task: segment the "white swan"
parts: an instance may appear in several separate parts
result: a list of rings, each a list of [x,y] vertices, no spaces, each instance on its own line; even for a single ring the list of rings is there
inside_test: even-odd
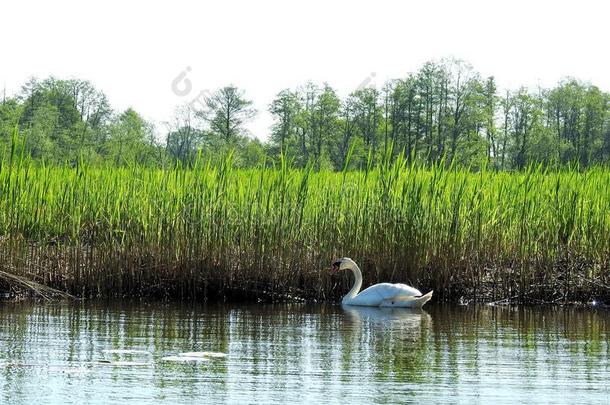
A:
[[[372,285],[359,293],[362,283],[362,274],[359,268],[355,262],[349,258],[343,258],[333,263],[333,271],[337,271],[349,269],[354,273],[355,279],[354,285],[348,293],[342,300],[342,304],[362,306],[387,307],[420,308],[432,298],[432,291],[424,295],[418,290],[410,286],[403,284],[397,284],[383,283]]]

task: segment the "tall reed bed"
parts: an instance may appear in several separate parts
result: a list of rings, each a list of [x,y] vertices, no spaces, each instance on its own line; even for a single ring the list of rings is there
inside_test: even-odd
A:
[[[332,278],[327,270],[334,257],[350,256],[362,265],[366,282],[406,281],[424,290],[435,289],[437,299],[460,299],[583,300],[610,294],[610,170],[597,168],[584,172],[569,170],[550,172],[536,167],[520,173],[419,166],[402,158],[364,171],[335,173],[290,169],[284,162],[277,167],[252,170],[233,170],[230,157],[217,166],[200,162],[191,168],[155,169],[139,167],[113,168],[43,166],[24,160],[2,162],[0,169],[0,270],[83,296],[165,296],[175,298],[257,298],[284,299],[288,297],[333,298],[344,292],[348,278]]]

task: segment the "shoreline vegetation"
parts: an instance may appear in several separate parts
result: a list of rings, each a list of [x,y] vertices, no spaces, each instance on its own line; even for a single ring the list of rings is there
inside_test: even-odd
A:
[[[213,300],[333,300],[349,289],[348,278],[331,278],[327,270],[336,257],[351,256],[362,266],[365,286],[377,282],[405,282],[424,291],[434,290],[434,301],[477,302],[610,302],[610,94],[592,84],[567,77],[551,88],[498,90],[494,76],[483,77],[466,62],[449,57],[425,63],[419,70],[376,87],[371,76],[344,98],[327,83],[311,83],[278,92],[267,108],[274,121],[268,132],[253,137],[246,128],[257,112],[244,91],[233,85],[203,93],[178,108],[163,132],[132,108],[114,111],[107,96],[90,82],[78,79],[30,79],[17,94],[0,97],[0,292],[38,291],[39,296],[53,296],[56,290],[79,297],[116,297]]]
[[[232,85],[186,97],[187,101],[176,109],[169,121],[155,125],[134,109],[114,110],[106,94],[87,81],[78,79],[32,78],[16,94],[0,96],[0,156],[7,159],[14,145],[11,141],[16,127],[22,140],[18,153],[49,164],[75,166],[80,160],[95,166],[143,166],[161,168],[175,165],[190,166],[201,156],[220,164],[229,151],[234,151],[234,166],[247,169],[287,157],[293,167],[302,169],[312,162],[315,169],[340,171],[344,168],[362,170],[369,166],[369,156],[376,165],[392,144],[395,155],[400,151],[430,166],[442,161],[477,170],[484,164],[491,170],[521,170],[537,164],[558,169],[568,165],[585,168],[608,164],[610,157],[610,94],[590,83],[567,77],[551,88],[498,89],[494,76],[484,77],[465,61],[447,58],[425,63],[419,70],[376,87],[370,76],[344,98],[328,83],[307,83],[292,89],[281,89],[265,109],[274,121],[267,131],[251,134],[246,127],[258,113],[244,90]]]
[[[0,272],[83,298],[104,297],[216,300],[336,300],[348,289],[349,278],[333,278],[328,270],[333,258],[350,255],[361,263],[366,285],[379,282],[405,282],[427,291],[435,290],[435,301],[551,303],[606,301],[610,298],[610,170],[599,166],[582,171],[570,167],[554,171],[539,165],[517,172],[499,172],[483,167],[477,171],[443,162],[430,166],[404,157],[388,158],[359,171],[316,171],[312,164],[303,169],[292,169],[284,159],[277,166],[254,169],[235,169],[230,153],[220,165],[200,158],[190,167],[159,168],[141,167],[98,167],[81,163],[75,167],[47,165],[25,158],[3,160],[0,169]],[[0,288],[9,293],[21,288],[0,274]]]

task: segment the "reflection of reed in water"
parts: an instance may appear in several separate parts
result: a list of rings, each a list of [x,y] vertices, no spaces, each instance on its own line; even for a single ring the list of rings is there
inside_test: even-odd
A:
[[[432,319],[428,313],[422,309],[343,306],[343,311],[345,315],[346,325],[343,329],[342,340],[342,373],[352,374],[356,369],[359,373],[372,374],[378,379],[383,380],[396,379],[404,383],[416,383],[424,381],[427,370],[427,358],[430,352],[429,341]],[[402,395],[410,395],[404,386]]]

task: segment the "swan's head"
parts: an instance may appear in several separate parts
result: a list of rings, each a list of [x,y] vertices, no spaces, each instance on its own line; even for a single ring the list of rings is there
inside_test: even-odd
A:
[[[332,268],[333,272],[337,272],[342,270],[351,269],[355,266],[355,262],[351,259],[346,257],[339,259],[333,263]]]

